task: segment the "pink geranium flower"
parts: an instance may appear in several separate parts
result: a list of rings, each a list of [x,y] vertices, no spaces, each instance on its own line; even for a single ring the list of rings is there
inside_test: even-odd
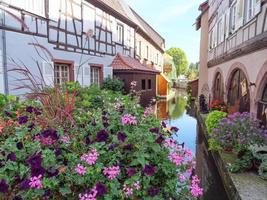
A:
[[[171,152],[168,157],[170,161],[176,165],[177,166],[179,166],[183,161],[183,157],[181,156],[176,152]]]
[[[79,163],[75,169],[75,173],[76,172],[81,175],[82,175],[86,174],[87,170],[85,169],[87,168],[81,165]]]
[[[42,180],[42,175],[37,176],[39,177],[35,176],[30,178],[30,183],[29,184],[31,188],[42,189],[43,186],[42,185],[41,178]]]
[[[190,191],[193,196],[195,197],[199,197],[203,195],[203,190],[199,185],[200,181],[197,176],[193,176],[192,178],[192,182],[190,187]]]
[[[99,156],[99,154],[96,149],[93,149],[90,153],[86,154],[83,154],[81,157],[81,161],[85,161],[88,165],[94,165],[96,162]]]
[[[108,177],[108,179],[112,180],[116,178],[120,173],[120,167],[118,166],[114,166],[110,167],[104,167],[103,173]]]
[[[136,117],[131,115],[132,114],[125,114],[125,115],[121,117],[121,123],[124,125],[136,125],[137,123]]]

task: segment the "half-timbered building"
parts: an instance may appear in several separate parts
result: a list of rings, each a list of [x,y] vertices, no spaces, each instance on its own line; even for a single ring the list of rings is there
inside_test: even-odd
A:
[[[47,85],[61,84],[67,81],[78,81],[83,86],[88,86],[92,84],[100,85],[105,77],[113,75],[113,70],[110,65],[115,56],[119,53],[124,56],[137,59],[154,69],[161,69],[163,60],[164,39],[140,17],[122,0],[9,0],[0,0],[0,93],[13,94],[17,94],[26,91],[20,91],[14,89],[24,84],[23,79],[17,72],[11,69],[23,66],[28,68],[35,80]]]
[[[200,59],[200,67],[199,94],[204,94],[208,96],[208,99],[218,99],[226,101],[230,107],[231,112],[240,111],[248,111],[259,114],[258,116],[266,121],[267,107],[266,99],[267,71],[267,0],[209,0],[200,5],[201,14],[197,20],[197,29],[201,28]]]

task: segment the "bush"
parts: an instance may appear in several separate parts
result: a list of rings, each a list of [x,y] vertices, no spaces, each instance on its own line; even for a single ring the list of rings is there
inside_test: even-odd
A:
[[[21,199],[85,199],[86,196],[96,200],[129,199],[161,200],[166,199],[195,199],[204,193],[199,186],[199,179],[193,175],[194,162],[192,152],[183,148],[174,140],[170,137],[170,133],[166,131],[165,124],[161,124],[151,113],[149,109],[144,110],[135,100],[128,96],[124,96],[120,94],[91,87],[83,89],[79,88],[72,91],[75,95],[75,101],[68,113],[74,122],[66,120],[64,124],[47,124],[44,113],[45,108],[39,103],[31,101],[23,102],[16,112],[16,116],[7,116],[3,119],[5,124],[0,130],[0,198]],[[66,91],[57,92],[62,95],[61,99],[66,99]],[[14,129],[9,129],[7,122],[12,121]],[[97,97],[101,100],[99,107],[95,101]],[[172,127],[171,132],[175,133],[178,128]],[[59,105],[65,108],[67,101],[60,101],[65,105]],[[54,114],[61,116],[62,112]],[[85,105],[88,100],[89,106]]]
[[[252,113],[246,113],[248,112],[241,113],[237,112],[221,120],[213,131],[214,132],[213,136],[220,144],[224,148],[234,148],[238,152],[246,151],[250,145],[263,145],[266,141],[266,136],[267,130],[262,129],[260,122]]]
[[[119,79],[115,77],[111,78],[112,77],[109,77],[105,79],[103,85],[103,89],[110,90],[117,92],[122,92],[124,85],[124,83]]]
[[[214,111],[210,113],[209,113],[207,118],[205,122],[207,129],[208,133],[212,135],[213,129],[217,127],[219,121],[227,116],[227,113],[219,111]]]

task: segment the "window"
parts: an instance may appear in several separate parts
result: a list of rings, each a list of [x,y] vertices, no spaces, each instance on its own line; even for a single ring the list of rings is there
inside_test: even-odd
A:
[[[230,9],[230,31],[231,33],[235,31],[236,27],[236,4],[234,4]]]
[[[123,25],[119,24],[117,24],[117,42],[121,44],[123,44],[123,42],[124,32],[123,34],[124,30]]]
[[[54,78],[55,84],[59,84],[60,85],[70,81],[70,66],[69,64],[65,64],[55,63],[54,66]]]
[[[146,90],[146,80],[144,78],[142,81],[141,87],[142,85],[142,90]]]
[[[250,21],[249,20],[253,18],[254,14],[254,0],[246,0],[245,3],[245,8],[246,22]]]
[[[223,18],[221,18],[218,23],[217,29],[218,28],[217,32],[218,36],[217,34],[217,41],[218,39],[217,44],[219,44],[224,41],[224,22]]]
[[[159,54],[157,54],[156,57],[156,64],[159,64]]]
[[[149,79],[148,82],[148,89],[151,90],[152,88],[151,82],[152,84],[151,79]]]
[[[98,67],[91,66],[90,72],[90,76],[91,84],[94,84],[99,86],[100,84],[100,73],[101,69]]]
[[[213,47],[213,30],[211,30],[210,35],[209,41],[210,45],[209,44],[211,50]]]

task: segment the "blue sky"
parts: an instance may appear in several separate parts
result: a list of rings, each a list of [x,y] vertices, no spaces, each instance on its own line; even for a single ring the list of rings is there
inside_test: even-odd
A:
[[[166,42],[166,49],[173,47],[180,47],[186,52],[189,62],[197,62],[199,58],[200,31],[196,31],[193,25],[196,19],[199,14],[198,7],[205,0],[125,0],[131,7],[151,25],[158,32],[165,38]]]

